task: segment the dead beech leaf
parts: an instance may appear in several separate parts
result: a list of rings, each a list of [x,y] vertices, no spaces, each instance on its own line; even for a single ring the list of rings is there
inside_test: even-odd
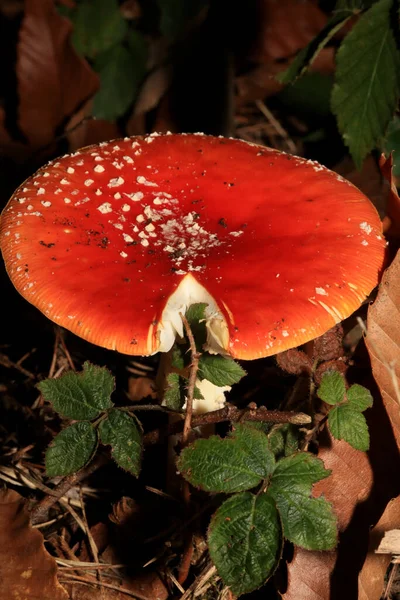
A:
[[[57,566],[55,561],[46,550],[43,543],[43,536],[37,529],[33,529],[30,525],[26,502],[19,494],[12,490],[0,491],[0,573],[1,595],[3,599],[28,600],[68,600],[68,595],[64,588],[57,582]]]
[[[391,554],[377,554],[376,552],[386,532],[395,528],[400,528],[400,497],[397,497],[388,504],[380,520],[370,532],[368,553],[364,564],[359,576],[359,600],[380,600],[384,586],[384,580],[386,572],[392,558]]]
[[[52,0],[26,0],[24,17],[22,22],[17,50],[17,64],[16,68],[19,98],[19,126],[31,146],[40,147],[50,143],[54,139],[56,131],[69,117],[73,115],[88,98],[92,97],[99,87],[99,81],[97,76],[85,60],[77,55],[71,44],[71,35],[72,25],[67,19],[59,15]]]
[[[379,520],[388,502],[400,493],[400,483],[395,475],[400,469],[400,461],[397,446],[385,408],[377,391],[374,390],[374,405],[366,413],[371,439],[371,447],[368,454],[355,450],[345,442],[332,439],[327,432],[322,432],[320,449],[318,455],[324,462],[326,468],[332,471],[331,476],[314,486],[316,495],[323,495],[332,503],[338,519],[339,531],[339,543],[335,552],[312,552],[296,548],[293,560],[287,565],[288,573],[288,587],[282,598],[286,600],[329,600],[333,598],[344,600],[358,599],[359,589],[358,575],[362,567],[368,548],[370,527]],[[372,389],[372,382],[363,384]],[[367,587],[367,582],[363,579],[363,585]]]
[[[390,267],[384,273],[375,302],[368,308],[367,331],[366,343],[370,358],[373,375],[381,393],[383,401],[391,423],[398,447],[400,450],[400,252],[398,252]]]
[[[258,62],[269,63],[291,58],[301,49],[305,47],[325,25],[327,21],[327,17],[318,6],[317,2],[313,0],[263,0],[259,5],[259,33],[252,52],[252,59]]]

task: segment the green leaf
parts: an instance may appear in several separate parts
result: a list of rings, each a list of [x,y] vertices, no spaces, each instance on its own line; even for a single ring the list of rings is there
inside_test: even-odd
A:
[[[197,350],[201,351],[207,339],[206,320],[206,316],[205,311],[208,305],[205,303],[197,303],[189,306],[187,310],[185,315],[187,320],[189,324],[195,340]],[[187,353],[187,362],[191,361],[190,360],[190,353]]]
[[[298,453],[282,459],[277,464],[267,492],[275,501],[281,518],[284,535],[289,541],[304,548],[312,550],[329,550],[336,546],[337,538],[337,526],[336,519],[331,506],[324,498],[310,498],[312,484],[328,476],[330,472],[325,469],[322,461],[311,454],[305,453]]]
[[[101,53],[122,42],[128,30],[128,26],[127,22],[123,17],[117,0],[87,0],[78,4],[75,10],[68,12],[74,26],[72,37],[73,44],[77,52],[92,59]]]
[[[110,445],[112,449],[112,456],[116,463],[123,469],[130,472],[137,477],[140,473],[142,450],[143,446],[142,437],[142,432],[140,424],[135,417],[128,415],[127,413],[117,409],[113,409],[108,413],[108,418],[100,423],[99,431],[101,442],[105,445]]]
[[[274,467],[275,457],[268,447],[268,439],[264,433],[248,426],[235,424],[235,429],[228,438],[222,439],[216,436],[198,440],[183,450],[178,460],[178,468],[182,475],[194,486],[210,492],[220,492],[231,493],[253,488],[270,475]]]
[[[346,390],[344,377],[338,371],[327,371],[322,377],[320,386],[318,390],[318,397],[328,404],[333,405],[343,402]]]
[[[69,372],[57,379],[48,379],[39,383],[38,387],[46,401],[50,402],[58,413],[67,418],[78,420],[90,420],[97,417],[101,412],[113,406],[110,397],[115,387],[115,379],[107,369],[85,362],[81,373]]]
[[[101,86],[94,98],[92,113],[95,117],[101,119],[114,120],[123,115],[135,100],[146,71],[146,65],[147,47],[144,39],[138,32],[130,32],[130,39],[137,38],[136,43],[130,42],[126,46],[118,45],[98,55],[93,65],[100,78]],[[131,49],[136,45],[136,50]]]
[[[203,354],[200,358],[198,376],[200,380],[206,379],[218,387],[229,386],[239,382],[246,374],[243,368],[236,362],[233,359],[224,357],[219,355]]]
[[[171,410],[180,411],[184,404],[184,398],[181,387],[180,380],[181,379],[179,375],[175,373],[169,373],[167,376],[167,386],[164,395],[163,401],[163,405],[171,409]]]
[[[91,459],[97,447],[97,433],[93,426],[87,421],[75,423],[61,431],[54,439],[51,445],[47,450],[45,460],[46,472],[49,477],[69,475],[76,472],[85,466]]]
[[[357,450],[364,451],[368,451],[370,441],[368,428],[366,420],[364,416],[358,409],[354,410],[350,404],[345,404],[334,408],[329,412],[328,419],[329,427],[333,437],[339,440],[344,440]]]
[[[348,390],[346,395],[348,402],[353,410],[361,411],[362,412],[373,405],[373,398],[369,390],[362,386],[358,384],[353,384]]]
[[[208,542],[210,555],[225,585],[229,586],[233,593],[238,596],[253,591],[262,585],[272,574],[280,557],[281,547],[281,530],[276,508],[274,503],[265,493],[258,496],[245,492],[234,496],[225,501],[216,512],[211,521],[208,534]]]
[[[161,15],[160,16],[160,32],[169,39],[172,40],[178,36],[183,31],[185,27],[193,18],[197,16],[201,9],[208,5],[207,0],[158,0],[158,4]]]
[[[287,84],[293,82],[296,78],[301,76],[313,62],[317,57],[320,52],[335,35],[347,22],[353,16],[353,12],[349,13],[343,11],[334,15],[311,42],[297,54],[289,67],[283,72],[277,75],[276,78],[280,83]]]
[[[326,118],[331,115],[331,96],[333,84],[333,77],[316,72],[309,72],[296,80],[293,84],[287,86],[277,95],[277,99],[284,108],[289,110],[294,114],[307,122],[310,126],[315,127]],[[315,134],[315,130],[304,136],[308,139]]]
[[[349,148],[357,167],[360,168],[363,160],[370,151],[379,144],[380,139],[384,134],[397,106],[400,90],[400,58],[392,28],[392,18],[393,0],[380,0],[362,15],[342,43],[337,54],[336,82],[332,94],[332,109],[337,118],[339,129],[346,144]],[[393,24],[398,29],[398,23]]]
[[[183,347],[175,344],[172,354],[172,367],[176,368],[177,369],[183,370],[185,366],[184,355]]]

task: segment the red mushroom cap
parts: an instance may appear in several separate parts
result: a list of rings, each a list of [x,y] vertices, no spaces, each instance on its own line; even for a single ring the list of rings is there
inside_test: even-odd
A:
[[[317,337],[356,310],[378,281],[385,250],[378,213],[366,197],[350,183],[317,163],[237,140],[196,135],[151,135],[147,137],[127,138],[90,147],[50,163],[19,187],[2,214],[0,241],[7,270],[18,291],[54,321],[90,342],[128,354],[146,355],[171,348],[176,331],[182,332],[179,313],[195,302],[209,302],[208,330],[216,345],[236,358],[251,359],[274,354]]]

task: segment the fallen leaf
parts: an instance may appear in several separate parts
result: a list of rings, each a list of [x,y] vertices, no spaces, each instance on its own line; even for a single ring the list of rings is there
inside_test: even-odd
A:
[[[59,15],[52,0],[25,0],[25,12],[20,31],[17,53],[16,73],[18,82],[19,104],[19,127],[32,147],[41,147],[53,141],[57,131],[71,115],[73,115],[86,100],[94,95],[99,86],[98,77],[83,58],[79,57],[73,48],[71,42],[72,25],[67,19]]]
[[[389,502],[380,520],[370,532],[368,553],[362,569],[359,576],[359,596],[358,600],[380,600],[384,586],[384,580],[387,570],[392,558],[391,553],[379,553],[375,552],[382,546],[382,541],[388,531],[396,527],[400,527],[400,497]],[[399,539],[397,548],[400,548]]]
[[[26,502],[19,494],[12,490],[1,490],[0,495],[0,573],[1,591],[3,599],[28,600],[68,600],[68,594],[57,580],[57,566],[55,561],[45,549],[42,534],[30,526]]]
[[[331,476],[315,485],[314,492],[317,496],[322,494],[332,503],[338,519],[339,531],[339,543],[335,552],[311,552],[297,548],[292,561],[287,565],[288,573],[288,583],[287,590],[283,595],[284,600],[328,600],[333,597],[343,600],[353,600],[358,597],[358,575],[362,567],[368,547],[370,529],[380,518],[388,502],[400,493],[400,482],[392,475],[400,470],[400,461],[396,444],[387,414],[377,390],[374,390],[374,405],[366,413],[371,439],[371,448],[368,454],[355,450],[345,442],[332,439],[326,430],[321,437],[321,445],[318,455],[324,462],[326,468],[332,471]]]
[[[400,448],[400,252],[398,252],[390,267],[384,273],[375,302],[369,307],[368,314],[366,343],[371,362],[373,375],[380,390],[385,407],[391,422],[398,447]]]

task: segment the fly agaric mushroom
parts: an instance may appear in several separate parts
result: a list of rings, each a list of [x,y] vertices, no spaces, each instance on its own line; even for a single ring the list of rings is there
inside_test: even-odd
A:
[[[353,185],[317,163],[238,140],[196,135],[153,135],[125,139],[94,145],[50,163],[27,180],[14,194],[2,215],[0,242],[7,270],[17,290],[52,320],[90,342],[131,355],[148,355],[172,348],[176,334],[183,335],[181,314],[195,302],[207,302],[208,347],[240,359],[252,359],[278,353],[317,337],[356,310],[377,283],[384,259],[385,243],[381,235],[381,223],[373,204]]]

